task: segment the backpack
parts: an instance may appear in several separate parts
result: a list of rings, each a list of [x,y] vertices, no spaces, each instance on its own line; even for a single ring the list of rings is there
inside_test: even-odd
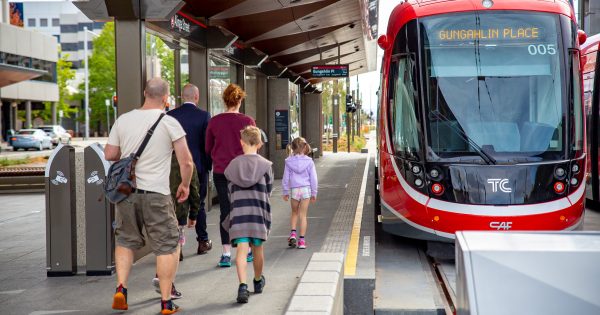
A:
[[[155,129],[166,114],[162,113],[157,120],[148,131],[142,143],[136,152],[125,158],[119,160],[112,164],[109,169],[104,186],[104,192],[107,199],[112,203],[116,204],[124,200],[129,197],[136,187],[135,165],[146,147]]]

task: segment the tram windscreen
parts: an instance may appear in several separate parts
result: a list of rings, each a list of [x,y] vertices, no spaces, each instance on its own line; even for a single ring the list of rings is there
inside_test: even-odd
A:
[[[564,123],[563,116],[568,106],[566,102],[570,80],[566,75],[573,74],[565,69],[568,52],[561,41],[560,22],[557,16],[541,13],[495,12],[464,13],[431,17],[421,19],[421,33],[424,47],[425,79],[428,98],[428,157],[431,161],[448,159],[460,161],[461,157],[476,155],[481,150],[498,160],[531,162],[535,161],[562,159],[565,155]]]

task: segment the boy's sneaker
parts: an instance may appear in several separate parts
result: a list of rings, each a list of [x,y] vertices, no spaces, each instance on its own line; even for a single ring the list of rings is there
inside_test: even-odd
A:
[[[178,306],[170,300],[166,301],[162,300],[164,301],[161,301],[161,314],[165,315],[172,314],[173,314],[179,311],[179,306]]]
[[[254,288],[254,293],[257,294],[262,293],[264,287],[266,283],[266,279],[265,279],[264,275],[261,275],[261,279],[259,281],[253,280]]]
[[[253,262],[253,254],[250,250],[250,252],[248,252],[247,258],[247,262]]]
[[[296,247],[297,243],[297,236],[295,232],[292,232],[289,237],[288,240],[288,246],[291,247]]]
[[[249,295],[248,286],[245,284],[240,284],[238,291],[237,302],[240,303],[248,303]]]
[[[179,299],[183,297],[182,293],[176,290],[174,283],[172,284],[171,295],[171,299]],[[153,277],[152,283],[155,288],[155,291],[160,294],[161,293],[160,289],[159,280],[156,276],[154,279]]]
[[[298,242],[298,248],[301,249],[306,249],[306,243],[304,238],[300,238]]]
[[[127,297],[127,289],[122,286],[122,284],[120,284],[116,289],[116,293],[114,294],[112,308],[116,310],[128,310]]]
[[[231,256],[222,255],[218,264],[219,267],[231,267]]]

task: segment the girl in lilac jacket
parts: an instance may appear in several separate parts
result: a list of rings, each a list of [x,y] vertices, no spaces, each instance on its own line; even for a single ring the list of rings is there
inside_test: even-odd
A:
[[[311,150],[310,146],[303,137],[298,137],[291,142],[292,155],[285,160],[285,168],[282,181],[283,193],[283,200],[288,202],[291,196],[291,207],[292,211],[291,220],[291,232],[287,242],[290,247],[306,248],[305,234],[307,227],[307,215],[309,203],[316,201],[318,189],[318,182],[316,170],[313,160],[307,156]],[[296,227],[298,219],[300,219],[300,235],[298,240]]]

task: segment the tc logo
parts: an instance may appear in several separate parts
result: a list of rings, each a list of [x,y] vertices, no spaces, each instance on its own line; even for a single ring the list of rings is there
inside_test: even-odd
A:
[[[509,193],[513,190],[509,187],[507,187],[509,180],[507,179],[488,179],[488,183],[492,185],[492,192],[497,192],[499,188],[501,191],[505,193]]]
[[[490,222],[489,226],[490,226],[491,229],[500,230],[510,230],[512,227],[512,222]]]

